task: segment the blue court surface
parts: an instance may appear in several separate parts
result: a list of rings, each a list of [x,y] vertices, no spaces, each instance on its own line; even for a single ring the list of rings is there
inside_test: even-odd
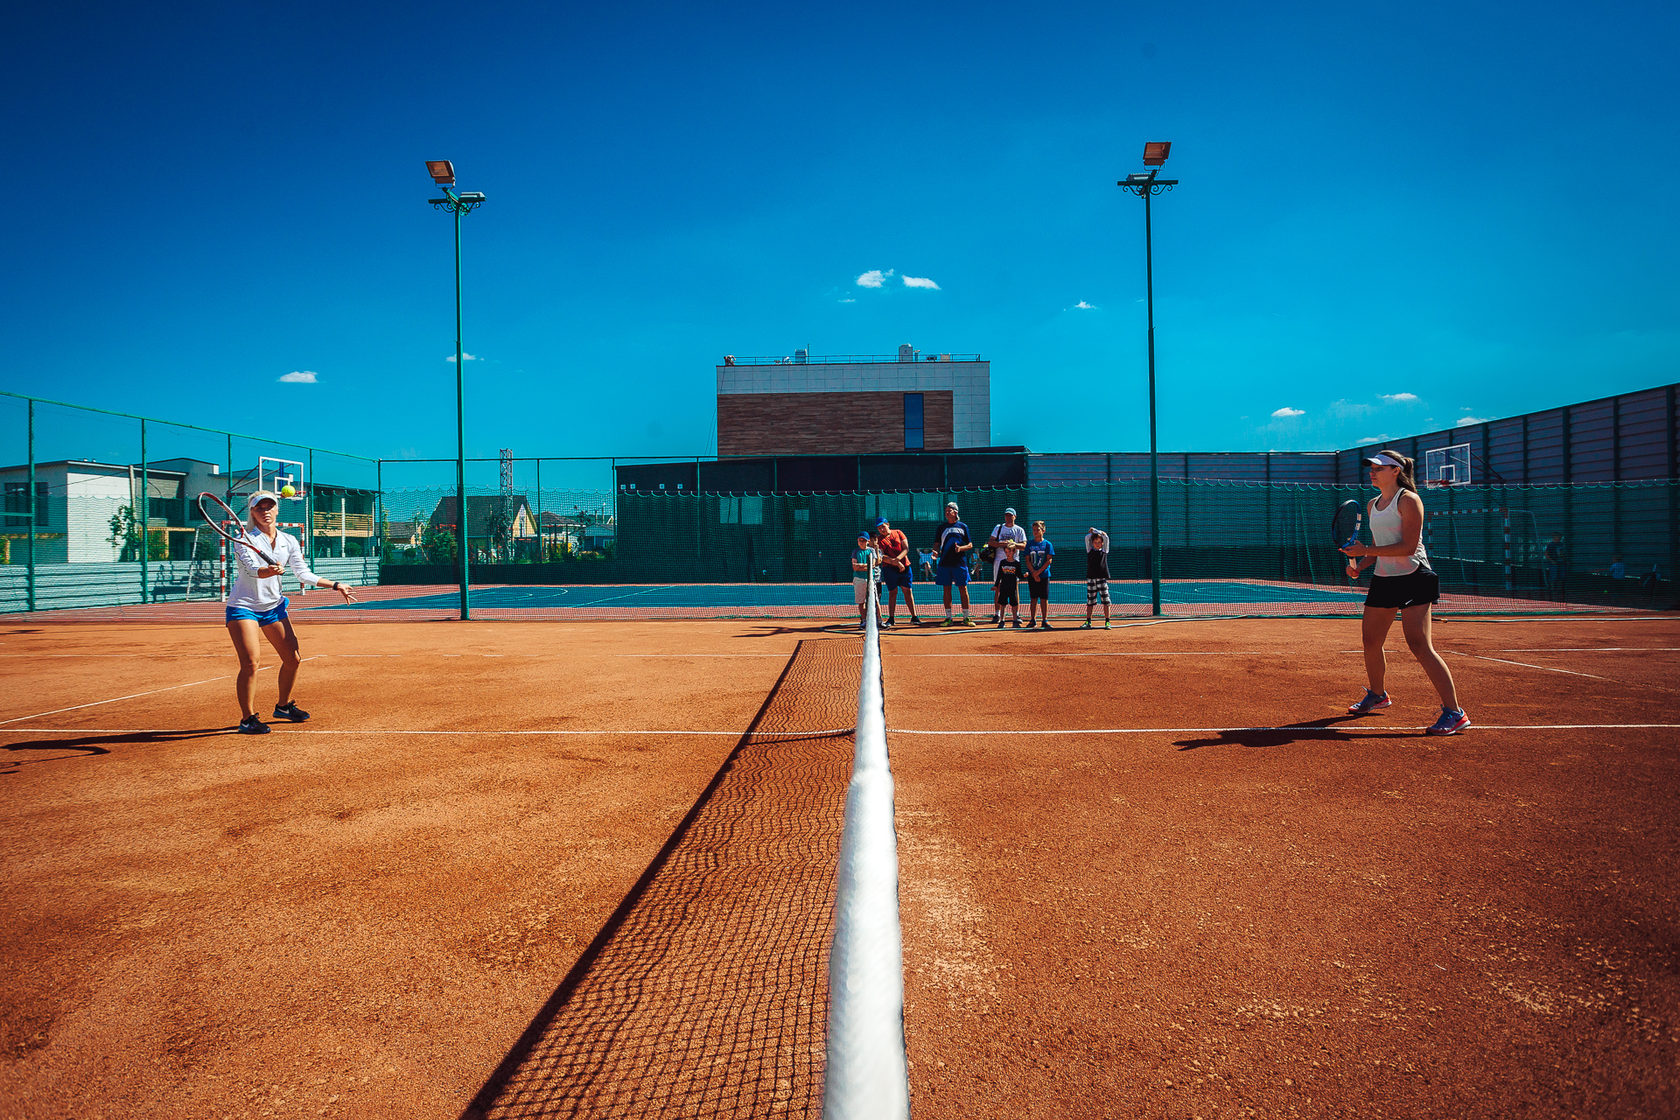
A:
[[[703,608],[829,607],[854,604],[851,584],[720,584],[525,586],[492,586],[470,591],[473,606],[500,609],[533,609],[614,607]],[[1162,602],[1186,604],[1253,603],[1363,603],[1364,588],[1343,589],[1277,583],[1162,581]],[[366,610],[450,609],[460,601],[454,591],[323,608]],[[1110,596],[1115,604],[1151,603],[1151,584],[1144,582],[1110,582]],[[1052,583],[1051,602],[1063,606],[1084,606],[1084,582]],[[934,584],[918,583],[914,589],[919,605],[941,602],[942,589]],[[970,584],[971,600],[989,605],[992,597],[989,583]]]

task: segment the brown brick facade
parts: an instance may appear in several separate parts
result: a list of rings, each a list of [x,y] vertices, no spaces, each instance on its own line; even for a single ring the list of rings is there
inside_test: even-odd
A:
[[[882,392],[782,393],[721,394],[717,398],[718,455],[723,456],[798,454],[854,454],[904,451],[904,392]],[[952,391],[924,391],[924,443],[926,450],[950,450],[954,440]]]

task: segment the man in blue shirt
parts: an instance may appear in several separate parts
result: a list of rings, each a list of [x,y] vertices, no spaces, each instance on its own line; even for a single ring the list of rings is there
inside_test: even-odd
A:
[[[968,552],[975,548],[968,527],[960,519],[959,506],[954,502],[948,502],[945,508],[945,524],[940,531],[937,550],[938,560],[935,573],[935,582],[943,588],[943,600],[945,611],[945,626],[955,625],[952,616],[952,585],[958,587],[962,608],[962,625],[973,625],[970,615]]]

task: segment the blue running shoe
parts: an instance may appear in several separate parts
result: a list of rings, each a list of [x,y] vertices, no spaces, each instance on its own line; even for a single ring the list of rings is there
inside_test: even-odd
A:
[[[236,731],[241,734],[269,734],[271,729],[254,714],[242,717]]]
[[[1377,693],[1367,689],[1362,699],[1356,703],[1348,707],[1347,711],[1351,714],[1362,715],[1390,707],[1393,702],[1386,692]]]
[[[1426,730],[1426,734],[1443,736],[1455,734],[1471,726],[1471,722],[1466,713],[1461,710],[1443,709],[1441,715],[1434,724],[1430,725]]]
[[[293,722],[304,722],[310,718],[309,713],[298,708],[294,702],[290,701],[281,705],[276,705],[273,712],[273,720],[285,720]]]

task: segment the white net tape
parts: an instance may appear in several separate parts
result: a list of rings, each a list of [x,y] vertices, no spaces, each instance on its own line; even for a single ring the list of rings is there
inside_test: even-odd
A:
[[[893,813],[894,787],[888,758],[876,596],[868,596],[853,776],[847,793],[837,879],[835,932],[829,964],[830,997],[823,1111],[824,1120],[906,1120],[910,1111],[903,1020],[903,963],[898,901],[898,864]]]

